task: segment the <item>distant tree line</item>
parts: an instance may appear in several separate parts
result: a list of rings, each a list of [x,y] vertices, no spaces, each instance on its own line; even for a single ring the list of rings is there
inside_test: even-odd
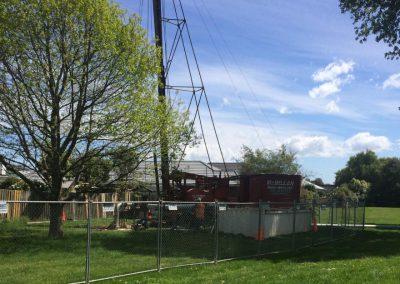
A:
[[[366,152],[361,152],[349,158],[345,168],[341,169],[336,173],[335,184],[338,188],[336,192],[340,192],[344,196],[353,197],[357,196],[366,197],[367,202],[371,205],[400,205],[400,159],[395,157],[383,158],[378,158],[376,154],[372,151],[364,151]]]

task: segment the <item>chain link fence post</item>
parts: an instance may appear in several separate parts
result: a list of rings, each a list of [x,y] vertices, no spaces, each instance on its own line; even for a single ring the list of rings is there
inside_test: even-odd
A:
[[[215,201],[215,218],[214,222],[215,238],[215,251],[214,258],[214,262],[216,265],[218,261],[219,245],[219,217],[218,219],[219,213],[219,205],[218,201]]]
[[[351,212],[351,208],[350,208],[351,206],[349,201],[347,199],[346,206],[346,211],[347,215],[345,216],[347,216],[346,220],[347,220],[346,226],[348,227],[350,226]]]
[[[354,228],[356,228],[356,219],[357,215],[358,201],[357,202],[353,202],[353,213],[354,211],[353,215],[355,216],[353,216],[354,222]]]
[[[87,203],[88,208],[87,221],[87,234],[86,253],[86,258],[85,277],[85,283],[89,283],[90,281],[90,258],[91,238],[91,219],[92,205],[92,201],[89,199]]]
[[[319,209],[318,207],[319,212],[318,217],[318,223],[322,224],[320,223],[322,223],[321,220],[321,205],[319,202]]]
[[[362,230],[365,230],[366,216],[366,203],[364,198],[363,205],[363,215],[362,219],[363,217],[362,222]]]
[[[262,206],[261,200],[259,200],[258,205],[258,220],[257,237],[258,242],[257,245],[258,245],[257,250],[257,254],[260,255],[261,253],[261,248],[262,236],[264,235],[261,231],[262,223],[261,225],[262,219],[261,221],[262,211],[263,207]],[[264,228],[263,229],[264,231]]]
[[[335,207],[335,203],[333,199],[331,199],[331,217],[330,215],[331,219],[331,234],[330,232],[331,237],[331,241],[333,241],[334,237],[334,233],[333,235],[334,229],[334,217]]]
[[[292,250],[295,250],[296,246],[295,247],[296,235],[295,237],[296,231],[296,215],[297,207],[296,209],[297,204],[295,199],[293,202],[293,222],[292,239]]]
[[[349,201],[345,200],[344,209],[344,227],[347,227],[348,219],[347,221],[348,217],[348,202]]]
[[[159,200],[158,205],[158,213],[157,240],[157,269],[159,273],[161,270],[161,255],[162,237],[162,216],[163,204],[162,200]]]
[[[312,231],[311,240],[311,245],[314,246],[315,242],[315,234],[318,232],[314,231],[314,226],[316,226],[318,225],[313,223],[317,222],[316,213],[315,206],[316,208],[316,199],[313,199],[312,202],[312,218],[311,223],[312,221],[312,226],[311,233]],[[321,206],[319,204],[319,220],[320,218]]]

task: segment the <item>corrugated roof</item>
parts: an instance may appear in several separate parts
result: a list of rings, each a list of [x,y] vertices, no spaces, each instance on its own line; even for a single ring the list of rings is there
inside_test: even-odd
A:
[[[304,186],[307,185],[314,186],[315,189],[320,190],[326,190],[325,188],[317,185],[311,182],[306,180],[307,179],[303,179],[302,181],[302,185]]]
[[[212,177],[213,176],[225,175],[225,171],[222,163],[213,163],[213,168],[208,164],[201,161],[181,161],[178,166],[178,161],[172,161],[170,164],[172,169],[176,168],[181,171],[194,174]],[[137,168],[132,178],[142,182],[155,183],[155,179],[154,164],[152,160],[147,160],[140,163]],[[22,170],[21,172],[29,178],[33,180],[40,180],[40,178],[34,171],[30,170]],[[234,163],[227,163],[231,165],[228,170],[229,175],[233,175],[234,173],[229,171],[229,169],[232,169]],[[110,173],[110,179],[116,179],[115,173]],[[157,166],[160,172],[160,165]],[[68,180],[63,183],[67,184]],[[5,174],[4,177],[8,177]],[[161,177],[161,173],[159,176]]]
[[[0,164],[0,176],[6,176],[7,172],[6,174],[6,169],[4,165],[2,164]]]
[[[212,162],[211,165],[224,171],[225,171],[225,167],[226,165],[226,169],[230,176],[231,175],[238,175],[240,172],[241,163],[235,162],[228,162],[224,164],[225,163],[219,162]]]

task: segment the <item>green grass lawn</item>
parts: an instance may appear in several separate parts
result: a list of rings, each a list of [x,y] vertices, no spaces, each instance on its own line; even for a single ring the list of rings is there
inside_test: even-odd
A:
[[[393,225],[400,225],[400,208],[376,207],[366,207],[365,212],[366,218],[365,220],[366,224]],[[361,206],[354,211],[354,208],[350,208],[347,213],[347,217],[350,221],[349,222],[351,225],[354,221],[354,215],[357,223],[361,225],[363,221],[362,218],[363,210]],[[316,209],[317,219],[319,223],[331,223],[330,214],[330,208],[325,208],[320,210]],[[343,224],[345,221],[345,210],[342,208],[336,208],[334,212],[334,223],[339,224]]]
[[[366,223],[369,224],[381,224],[396,225],[400,225],[400,208],[375,207],[366,207]]]
[[[335,225],[341,225],[345,224],[351,225],[355,223],[358,224],[362,224],[363,220],[363,207],[355,207],[349,206],[346,208],[342,204],[338,204],[334,206],[333,215],[333,219],[331,219],[331,209],[329,205],[325,206],[317,207],[315,210],[317,222],[323,224],[331,224],[332,220]]]
[[[280,254],[261,259],[237,260],[223,263],[175,269],[165,270],[160,273],[151,273],[113,280],[106,283],[398,283],[400,278],[400,230],[388,230],[368,229],[356,238],[351,238],[325,245],[302,250],[295,253]]]
[[[86,237],[85,222],[76,222],[68,221],[64,226],[65,235],[62,239],[52,240],[47,237],[47,231],[48,223],[27,224],[22,222],[12,222],[0,223],[0,283],[63,283],[84,280]],[[94,220],[91,250],[91,279],[98,278],[156,268],[157,230],[153,229],[136,232],[130,230],[124,231],[105,231],[100,229],[106,225],[112,220]],[[201,231],[181,230],[172,230],[166,227],[162,232],[162,267],[169,267],[177,265],[214,260],[215,250],[215,234],[210,229]],[[291,249],[293,244],[293,238],[289,235],[270,238],[261,242],[250,238],[234,235],[219,233],[219,259],[266,253]],[[332,237],[342,237],[353,233],[353,228],[334,228],[322,227],[315,233],[299,233],[295,235],[295,244],[297,248],[328,240]],[[238,265],[233,262],[233,266]]]

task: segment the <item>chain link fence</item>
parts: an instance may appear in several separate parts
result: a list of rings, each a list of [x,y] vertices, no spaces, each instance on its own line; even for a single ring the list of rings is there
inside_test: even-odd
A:
[[[0,281],[6,283],[17,282],[15,272],[19,271],[18,278],[20,282],[41,283],[45,280],[53,282],[85,283],[175,267],[218,262],[240,258],[262,256],[274,253],[301,249],[352,236],[364,228],[365,220],[364,202],[352,201],[323,201],[283,203],[264,202],[252,203],[144,201],[102,202],[52,202],[30,201],[7,201],[0,204],[0,254],[2,258],[0,273],[3,277]],[[54,239],[49,236],[50,223],[60,222],[63,233],[62,237]],[[62,212],[55,216],[54,212]]]

